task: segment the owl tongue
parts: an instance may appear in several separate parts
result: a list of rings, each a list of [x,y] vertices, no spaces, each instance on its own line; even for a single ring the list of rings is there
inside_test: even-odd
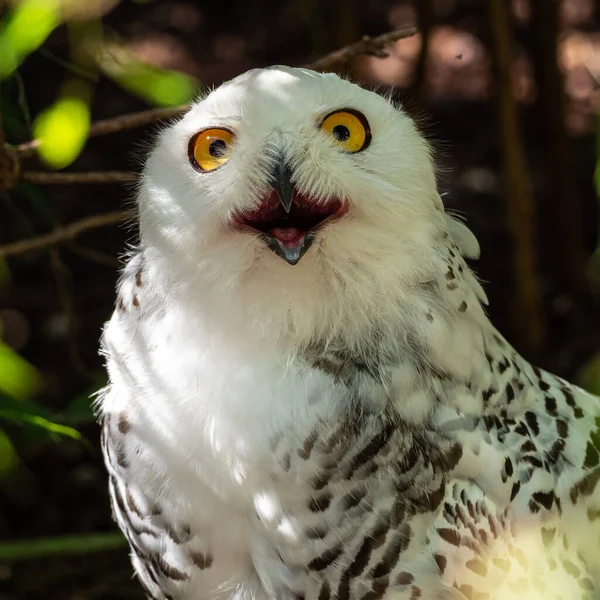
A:
[[[297,247],[299,245],[306,234],[306,232],[296,227],[275,227],[268,232],[274,238],[282,245],[287,248]]]

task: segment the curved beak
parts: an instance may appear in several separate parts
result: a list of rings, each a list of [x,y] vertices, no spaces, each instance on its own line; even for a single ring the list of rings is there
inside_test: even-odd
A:
[[[269,183],[275,191],[286,213],[290,214],[294,190],[295,187],[291,180],[292,175],[292,171],[284,156],[280,153],[276,158]]]

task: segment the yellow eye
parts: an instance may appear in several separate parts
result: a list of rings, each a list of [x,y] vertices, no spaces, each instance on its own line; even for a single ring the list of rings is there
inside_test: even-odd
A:
[[[188,154],[190,162],[195,169],[204,172],[212,171],[226,163],[230,157],[230,153],[234,140],[234,136],[232,132],[226,129],[216,128],[201,131],[191,138],[188,148]]]
[[[352,109],[342,109],[329,114],[324,118],[320,126],[321,130],[330,136],[337,147],[344,152],[355,153],[365,149],[369,144],[371,140],[371,133],[369,123],[363,114]]]

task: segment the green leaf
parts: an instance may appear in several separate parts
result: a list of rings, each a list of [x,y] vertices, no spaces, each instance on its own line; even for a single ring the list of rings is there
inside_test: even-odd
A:
[[[30,398],[38,388],[40,381],[40,376],[37,370],[27,361],[0,340],[0,391],[14,398]]]
[[[600,396],[600,353],[590,359],[580,370],[577,378],[579,385],[588,391],[596,395]]]
[[[55,28],[60,24],[60,2],[56,0],[21,0],[8,16],[4,25],[0,30],[0,79],[7,77],[15,70],[25,57],[41,45]]]
[[[80,95],[68,95],[59,99],[49,108],[40,114],[35,120],[33,126],[34,136],[40,140],[39,155],[49,167],[56,169],[64,168],[75,160],[85,145],[90,124],[89,96],[85,93]]]
[[[180,72],[159,68],[148,64],[142,61],[119,40],[118,36],[113,35],[111,40],[89,44],[99,67],[105,74],[130,93],[142,98],[152,104],[162,106],[176,106],[189,101],[198,94],[202,84],[195,78]]]
[[[12,472],[13,472],[20,462],[17,454],[11,441],[5,432],[0,428],[0,479],[4,479]]]
[[[53,421],[49,411],[40,406],[33,403],[16,400],[5,396],[0,396],[0,420],[4,420],[22,426],[35,428],[53,441],[57,441],[62,437],[66,437],[77,440],[81,440],[82,436],[76,429]]]
[[[127,539],[119,532],[110,532],[97,534],[86,534],[49,538],[41,538],[26,540],[17,540],[0,543],[0,563],[9,563],[26,560],[38,559],[50,556],[81,555],[127,547]]]

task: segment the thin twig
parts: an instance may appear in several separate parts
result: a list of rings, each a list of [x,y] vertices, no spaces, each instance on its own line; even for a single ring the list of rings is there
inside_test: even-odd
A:
[[[82,233],[90,230],[115,224],[125,221],[133,217],[134,213],[130,211],[114,211],[88,217],[58,228],[46,234],[31,238],[10,243],[0,247],[0,256],[11,256],[37,250],[53,245],[62,243],[73,239]]]
[[[113,255],[106,254],[73,241],[67,244],[68,249],[75,254],[83,258],[96,263],[100,265],[108,267],[112,269],[118,268],[122,266],[120,261]]]
[[[373,38],[365,36],[359,41],[331,53],[305,66],[307,68],[319,71],[330,71],[345,65],[354,58],[363,54],[368,54],[383,58],[388,56],[385,46],[404,38],[414,35],[417,31],[417,27],[409,27],[400,30],[389,32]],[[189,104],[177,107],[161,108],[148,110],[99,121],[92,125],[88,133],[88,137],[116,132],[135,127],[139,127],[181,115],[189,109]],[[17,146],[16,151],[21,159],[33,155],[40,143],[38,139]]]
[[[419,28],[421,35],[421,48],[414,68],[412,85],[416,93],[422,97],[424,92],[423,88],[426,80],[427,66],[429,55],[430,38],[432,29],[434,24],[434,12],[432,0],[421,0],[416,4],[417,10]]]
[[[360,55],[372,55],[381,58],[386,58],[390,55],[385,51],[385,47],[390,44],[405,38],[415,35],[417,32],[417,27],[408,27],[402,29],[386,33],[376,37],[364,36],[361,40],[343,48],[337,50],[305,66],[305,68],[309,68],[318,71],[332,71],[341,66],[347,65],[350,61]]]
[[[21,180],[41,185],[81,184],[116,183],[136,182],[139,176],[135,172],[107,171],[76,173],[51,173],[26,171],[21,174]]]
[[[181,115],[189,108],[189,104],[177,107],[161,108],[148,110],[99,121],[90,126],[88,133],[88,137],[92,137],[117,132],[131,128],[140,127]],[[33,140],[17,146],[16,150],[20,158],[24,158],[34,155],[40,144],[40,140]]]
[[[494,64],[497,72],[498,113],[504,168],[505,197],[509,229],[513,244],[512,252],[514,261],[515,297],[512,314],[514,332],[523,350],[533,356],[540,350],[545,336],[541,305],[541,296],[535,245],[535,208],[532,184],[527,172],[525,153],[519,131],[517,109],[513,91],[512,69],[513,61],[509,10],[504,0],[489,0],[489,19],[493,43]]]

